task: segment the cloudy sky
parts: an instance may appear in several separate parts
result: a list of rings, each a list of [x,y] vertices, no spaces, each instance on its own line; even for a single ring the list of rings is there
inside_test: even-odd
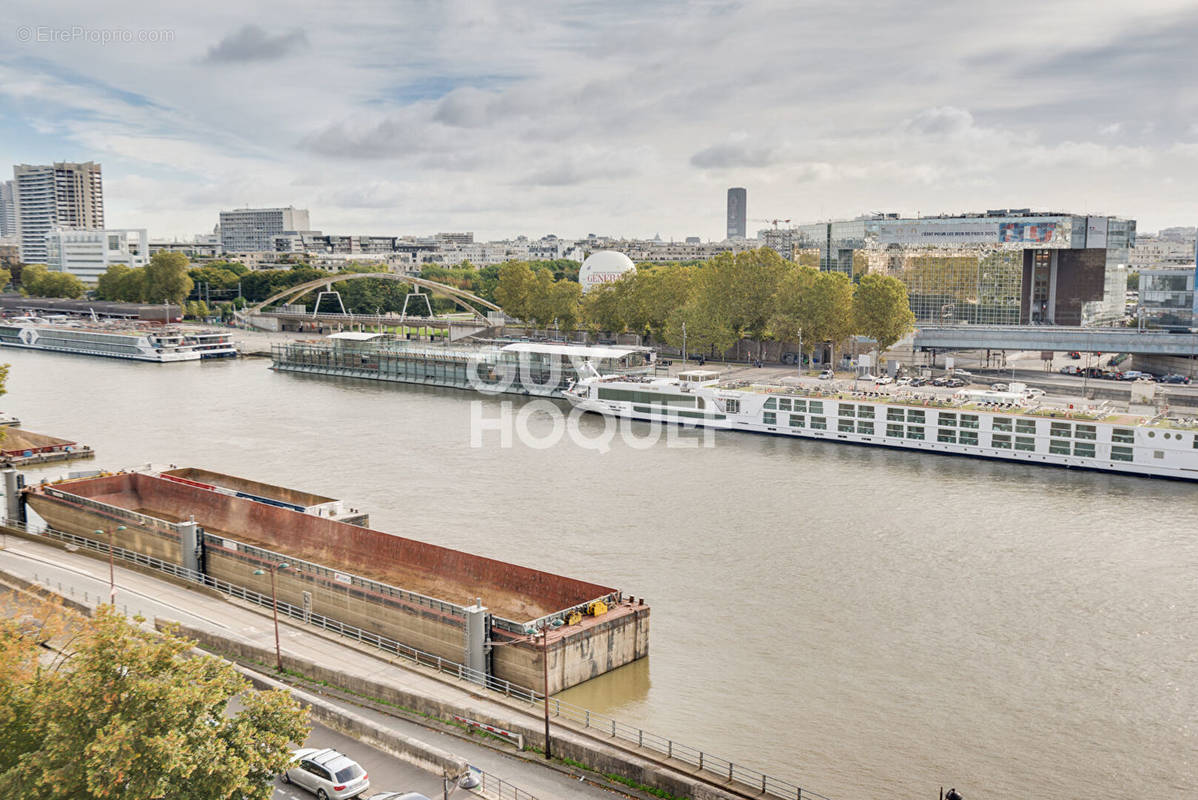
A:
[[[1134,217],[1142,231],[1198,223],[1198,3],[1163,0],[1116,3],[1022,0],[993,4],[923,0],[752,2],[445,0],[305,4],[214,0],[201,3],[8,1],[0,27],[0,164],[98,159],[103,165],[108,225],[149,228],[153,237],[210,231],[221,207],[289,205],[310,208],[313,227],[334,233],[419,234],[470,229],[483,238],[546,234],[723,238],[726,187],[745,186],[751,218],[807,221],[883,210],[922,214],[1023,206]]]

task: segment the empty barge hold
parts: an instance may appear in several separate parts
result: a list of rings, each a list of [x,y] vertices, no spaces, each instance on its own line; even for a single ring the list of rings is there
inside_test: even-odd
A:
[[[392,639],[436,656],[459,663],[479,663],[491,675],[529,688],[542,686],[542,657],[547,657],[551,694],[648,655],[649,607],[628,602],[617,589],[470,554],[362,527],[280,502],[284,489],[202,470],[173,470],[161,473],[130,472],[27,488],[26,504],[52,528],[85,537],[107,540],[107,531],[124,526],[116,535],[116,544],[267,595],[270,591],[269,570],[286,561],[276,572],[279,601]],[[471,630],[478,598],[486,611],[482,641]],[[528,633],[548,626],[547,652],[529,640]],[[488,641],[511,643],[505,647],[486,648]],[[316,497],[293,492],[291,500]],[[254,486],[256,492],[230,490]]]

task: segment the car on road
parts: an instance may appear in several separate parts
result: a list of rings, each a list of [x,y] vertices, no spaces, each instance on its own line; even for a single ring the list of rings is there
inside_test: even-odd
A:
[[[290,766],[281,776],[284,783],[292,783],[313,793],[320,800],[348,800],[359,796],[370,788],[368,774],[359,764],[340,752],[330,748],[302,748],[293,752]]]
[[[937,387],[943,387],[947,385],[949,379],[944,377],[939,377],[931,380],[931,385]]]
[[[895,386],[908,386],[913,385],[913,381],[916,380],[909,377],[899,377],[895,382]]]
[[[909,386],[916,388],[926,386],[930,383],[929,379],[921,377],[918,377],[910,379]]]
[[[1178,374],[1168,374],[1160,378],[1158,382],[1172,384],[1188,384],[1192,381],[1189,377]]]
[[[966,370],[960,369],[954,369],[951,376],[968,379],[973,377],[972,373]]]
[[[1075,365],[1067,365],[1058,369],[1059,373],[1069,375],[1077,375],[1082,374],[1082,370]]]
[[[875,382],[879,385],[887,385],[893,383],[894,379],[889,376],[884,375],[878,377]]]
[[[832,380],[836,377],[832,370],[823,370],[819,375],[819,380]]]
[[[1023,396],[1028,399],[1035,399],[1043,396],[1047,393],[1039,388],[1032,387],[1024,390]]]
[[[1001,392],[1005,392],[1009,390],[1009,385],[1005,383],[995,383],[990,386],[991,390]]]
[[[945,381],[944,386],[951,388],[961,388],[968,385],[968,381],[957,377],[953,377]]]

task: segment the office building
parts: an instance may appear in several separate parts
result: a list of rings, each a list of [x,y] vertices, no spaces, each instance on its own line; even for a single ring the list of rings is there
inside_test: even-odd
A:
[[[13,182],[16,222],[22,261],[26,263],[47,263],[46,236],[54,227],[67,227],[88,230],[102,229],[104,225],[104,213],[101,168],[99,164],[92,162],[77,163],[60,162],[49,165],[15,165]]]
[[[1146,326],[1180,329],[1189,329],[1195,325],[1196,304],[1195,285],[1198,269],[1194,265],[1184,267],[1151,269],[1140,272],[1139,285],[1138,315]]]
[[[45,262],[50,269],[74,275],[87,285],[94,286],[111,265],[121,264],[134,268],[145,266],[149,257],[149,244],[146,229],[119,229],[85,230],[57,227],[46,234],[45,243],[47,255]]]
[[[745,188],[730,188],[727,193],[727,239],[746,239],[747,217],[747,193]]]
[[[1056,213],[1034,213],[1029,209],[1000,209],[981,213],[905,219],[893,214],[799,226],[795,258],[817,262],[821,269],[855,275],[873,272],[896,276],[906,284],[913,312],[918,321],[952,323],[1085,325],[1111,323],[1123,318],[1130,249],[1135,245],[1135,221],[1117,218]]]
[[[286,234],[310,232],[308,209],[282,208],[245,208],[228,211],[221,211],[219,224],[222,246],[225,252],[264,251],[274,251],[276,237]]]
[[[16,237],[17,233],[16,207],[14,182],[10,180],[0,182],[0,238]]]

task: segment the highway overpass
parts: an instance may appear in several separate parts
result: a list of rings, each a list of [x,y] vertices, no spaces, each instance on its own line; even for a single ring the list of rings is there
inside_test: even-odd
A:
[[[1135,355],[1192,356],[1198,353],[1198,333],[1172,333],[1156,330],[1141,331],[1131,328],[1035,326],[921,325],[916,331],[913,344],[916,350],[984,350],[1129,353]]]

